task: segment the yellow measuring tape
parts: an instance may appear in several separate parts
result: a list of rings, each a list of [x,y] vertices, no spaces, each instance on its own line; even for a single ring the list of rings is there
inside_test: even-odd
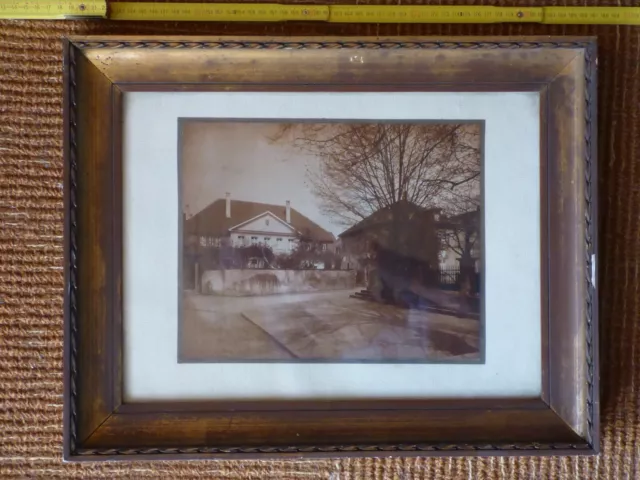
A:
[[[86,1],[40,0],[23,1],[11,0],[0,0],[0,19],[65,19],[78,17],[83,18],[91,17],[106,18],[107,12],[106,0],[98,1],[90,0]]]
[[[28,1],[0,0],[0,18],[19,19],[49,19],[104,18],[116,20],[169,21],[271,22],[294,21],[317,21],[333,23],[508,23],[581,24],[640,25],[640,7],[521,7],[465,6],[422,6],[322,5],[205,3],[149,3],[121,2],[111,3],[108,9],[106,0],[32,0]]]

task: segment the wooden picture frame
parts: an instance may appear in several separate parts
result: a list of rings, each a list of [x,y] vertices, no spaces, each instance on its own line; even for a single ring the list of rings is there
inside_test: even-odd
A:
[[[66,460],[258,458],[417,455],[522,455],[595,454],[599,448],[598,344],[596,276],[596,42],[593,38],[571,37],[487,38],[232,38],[74,37],[64,40],[65,252],[64,453]],[[218,91],[497,91],[540,92],[541,262],[542,394],[537,398],[385,400],[198,402],[123,403],[122,165],[123,97],[127,92],[150,91]],[[366,55],[365,63],[348,62],[350,55]]]

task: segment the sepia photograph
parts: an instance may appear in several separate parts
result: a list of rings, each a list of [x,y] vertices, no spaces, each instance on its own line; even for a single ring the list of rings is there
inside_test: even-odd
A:
[[[221,362],[311,362],[484,363],[482,199],[482,169],[484,125],[483,121],[367,122],[243,121],[182,118],[178,122],[181,217],[180,298],[178,361],[182,363]]]

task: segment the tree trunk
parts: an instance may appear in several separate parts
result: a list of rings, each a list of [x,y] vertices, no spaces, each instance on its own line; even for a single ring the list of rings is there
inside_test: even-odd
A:
[[[460,261],[460,284],[459,291],[461,298],[461,302],[465,309],[475,310],[474,294],[473,287],[473,277],[475,274],[475,261],[469,257],[463,257]]]

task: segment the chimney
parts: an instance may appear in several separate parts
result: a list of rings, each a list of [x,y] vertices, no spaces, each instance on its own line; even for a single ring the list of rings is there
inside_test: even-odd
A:
[[[290,224],[291,222],[290,202],[288,199],[286,202],[286,222]]]
[[[231,218],[231,205],[230,194],[228,191],[226,194],[226,211],[225,209],[226,214],[226,218]]]

